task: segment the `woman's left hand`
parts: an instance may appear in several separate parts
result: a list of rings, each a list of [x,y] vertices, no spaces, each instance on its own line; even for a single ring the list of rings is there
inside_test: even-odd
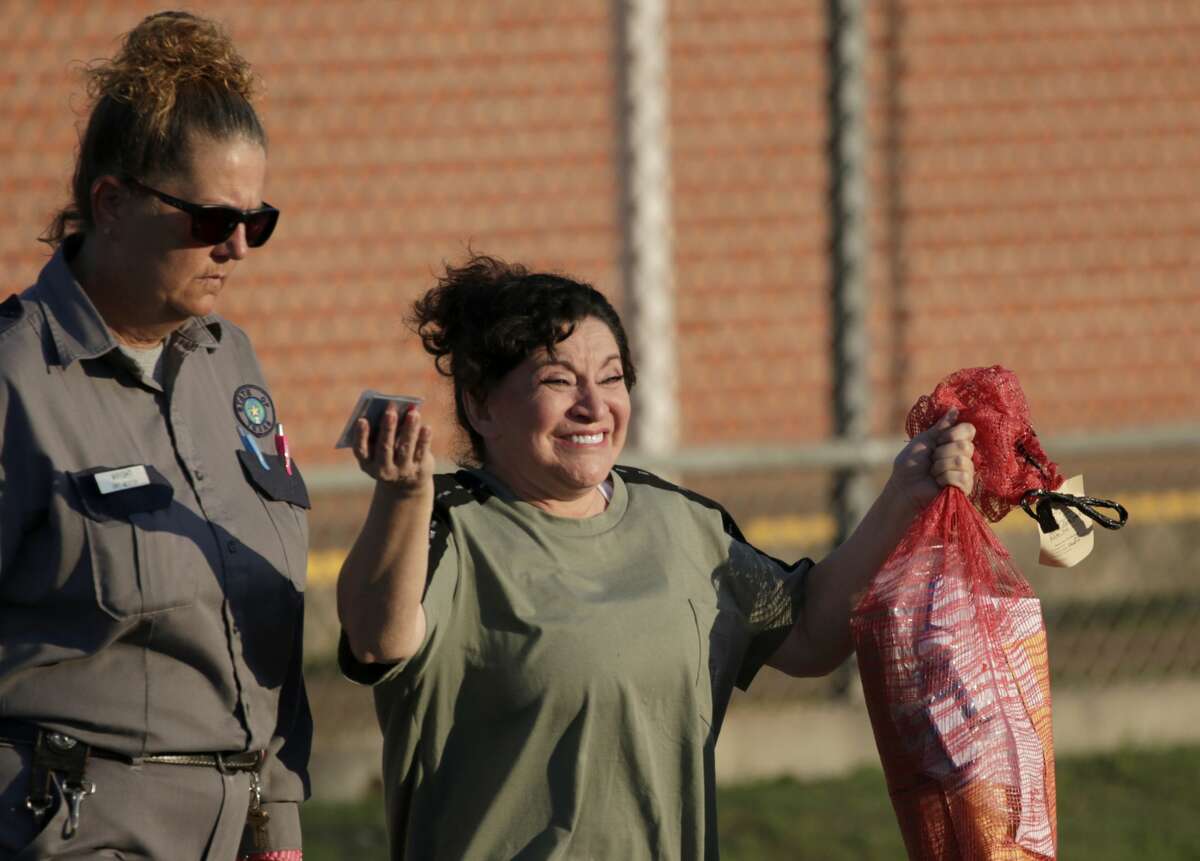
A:
[[[956,486],[969,495],[974,487],[975,471],[973,460],[975,429],[970,423],[956,423],[957,411],[951,410],[929,429],[913,438],[894,460],[893,471],[888,483],[904,503],[910,506],[915,514],[927,506],[945,486]]]

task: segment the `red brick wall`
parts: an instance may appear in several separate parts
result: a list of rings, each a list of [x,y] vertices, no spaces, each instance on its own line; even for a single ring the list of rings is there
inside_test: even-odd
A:
[[[1004,363],[1021,374],[1042,432],[1200,421],[1200,402],[1189,382],[1200,368],[1200,51],[1200,4],[1159,0],[1000,0],[956,3],[898,0],[870,4],[871,359],[876,431],[895,434],[907,405],[951,369],[976,364]],[[268,198],[285,212],[275,239],[245,262],[222,301],[222,311],[251,331],[301,459],[309,463],[344,463],[329,446],[359,388],[426,393],[444,413],[445,394],[400,317],[442,261],[461,259],[466,246],[583,276],[619,300],[614,39],[609,3],[532,0],[337,4],[272,0],[187,4],[226,23],[267,86],[260,108],[272,138]],[[690,0],[670,11],[671,117],[683,443],[690,445],[817,440],[829,434],[824,4],[795,0]],[[13,2],[0,6],[0,255],[11,291],[31,283],[45,256],[35,239],[66,194],[82,93],[69,63],[112,53],[116,38],[157,3]]]
[[[1200,71],[1200,4],[1186,1],[1062,0],[951,3],[907,0],[873,6],[873,118],[883,130],[877,143],[894,143],[896,163],[888,167],[888,152],[877,148],[872,175],[881,192],[876,217],[877,329],[889,329],[888,349],[876,354],[875,377],[897,394],[892,418],[950,367],[997,363],[1013,368],[1024,382],[1037,427],[1055,431],[1193,422],[1200,416],[1194,379],[1200,363]]]
[[[697,444],[767,441],[777,443],[825,438],[829,432],[828,292],[825,140],[826,136],[823,5],[802,0],[758,0],[754,2],[676,3],[670,21],[672,135],[682,418],[686,443]]]

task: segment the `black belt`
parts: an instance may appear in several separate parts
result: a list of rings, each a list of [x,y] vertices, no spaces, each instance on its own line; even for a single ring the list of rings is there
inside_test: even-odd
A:
[[[134,765],[149,763],[215,768],[223,773],[238,772],[258,772],[264,758],[264,753],[259,751],[200,753],[164,753],[133,757],[96,747],[90,745],[90,755]],[[24,721],[9,719],[0,719],[0,742],[30,746],[36,745],[40,733],[51,733],[55,732]],[[74,739],[68,733],[58,733],[69,739]]]

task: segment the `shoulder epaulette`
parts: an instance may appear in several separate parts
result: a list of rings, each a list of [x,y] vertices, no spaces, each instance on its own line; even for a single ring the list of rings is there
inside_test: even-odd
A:
[[[472,502],[483,502],[493,493],[485,484],[465,470],[460,470],[454,473],[442,473],[434,475],[435,509],[446,510]]]

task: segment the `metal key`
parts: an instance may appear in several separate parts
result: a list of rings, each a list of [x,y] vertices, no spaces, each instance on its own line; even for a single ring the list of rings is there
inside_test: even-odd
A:
[[[63,839],[70,840],[77,832],[80,819],[80,809],[83,798],[94,793],[96,789],[95,784],[88,780],[60,783],[56,774],[54,778],[66,803],[68,812],[67,819],[63,827]]]
[[[250,772],[250,805],[247,815],[247,821],[253,830],[253,845],[256,850],[265,850],[270,848],[269,832],[267,824],[270,818],[269,813],[261,806],[261,784],[258,772]]]

